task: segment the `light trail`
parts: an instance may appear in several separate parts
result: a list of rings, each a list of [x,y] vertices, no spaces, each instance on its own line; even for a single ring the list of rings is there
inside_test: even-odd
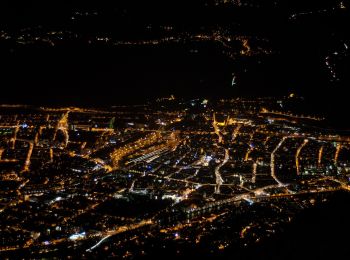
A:
[[[295,157],[295,158],[296,167],[297,175],[300,175],[300,163],[299,158],[301,151],[305,145],[309,142],[308,139],[304,139],[304,142],[301,144],[297,150]]]
[[[238,125],[233,132],[231,141],[234,141],[239,133],[240,129],[242,125]]]
[[[220,172],[220,168],[227,163],[227,162],[229,158],[229,150],[227,149],[225,149],[225,156],[223,162],[216,167],[215,170],[216,183],[215,190],[215,194],[219,194],[220,192],[220,187],[223,183],[224,182],[221,176]]]
[[[322,156],[323,154],[324,146],[320,146],[322,147],[319,149],[318,158],[318,167],[320,167],[322,162]]]
[[[276,177],[275,172],[275,154],[277,151],[288,137],[283,137],[274,150],[272,151],[271,156],[270,169],[271,167],[271,175],[274,180],[280,185],[278,186],[285,186],[285,184],[283,183]]]
[[[99,242],[90,248],[85,251],[90,252],[96,248],[101,244],[107,239],[113,235],[108,235],[104,237],[99,241]]]
[[[153,224],[153,221],[150,219],[146,219],[148,220],[143,220],[137,223],[127,226],[127,225],[119,227],[116,229],[112,231],[108,231],[104,232],[105,234],[105,236],[96,244],[90,248],[85,251],[90,252],[96,248],[100,245],[107,239],[112,236],[129,231],[137,229],[141,227]]]
[[[212,126],[213,124],[215,134],[217,135],[219,139],[218,138],[218,143],[221,144],[222,142],[222,138],[223,140],[222,134],[220,132],[219,127],[218,129],[216,118],[215,113],[213,113],[213,121]]]
[[[65,140],[64,141],[66,147],[68,144],[69,139],[68,130],[68,118],[70,111],[67,111],[66,113],[62,115],[62,117],[58,122],[56,128],[56,130],[54,134],[53,140],[55,140],[56,139],[58,130],[61,130],[64,135]]]
[[[40,126],[35,136],[34,143],[37,147],[41,134],[42,136],[42,130],[47,127],[43,126]]]
[[[252,179],[252,183],[255,183],[256,181],[257,166],[257,162],[254,162],[253,164]]]
[[[251,49],[249,45],[248,39],[244,39],[243,38],[242,43],[243,46],[241,47],[245,48],[239,52],[243,55],[250,55],[251,53]]]
[[[15,145],[17,137],[17,136],[19,129],[19,121],[17,121],[17,124],[15,129],[13,138],[11,139],[12,143],[12,149],[15,149]]]
[[[339,183],[341,186],[341,188],[347,191],[350,191],[350,185],[347,185],[349,184],[345,182],[335,178],[336,177],[331,176],[327,176],[326,178],[335,182]]]
[[[248,161],[249,157],[249,155],[253,149],[252,148],[248,148],[246,153],[245,156],[244,160],[245,162]]]
[[[32,153],[34,146],[34,145],[31,141],[29,144],[29,147],[27,155],[24,166],[22,172],[30,171],[29,170],[30,162]]]
[[[53,156],[54,158],[53,150],[54,149],[50,148],[50,162],[53,162]]]
[[[317,121],[322,121],[326,119],[324,118],[319,118],[310,116],[306,116],[300,115],[302,116],[296,115],[294,115],[290,113],[285,113],[278,111],[269,111],[266,109],[261,109],[263,110],[259,113],[262,114],[271,114],[283,116],[298,119],[307,119]]]
[[[35,136],[34,140],[34,144],[37,145],[39,140],[39,133],[36,133]]]
[[[334,164],[337,165],[338,161],[339,154],[341,150],[342,146],[340,143],[337,143],[336,150],[334,158]]]
[[[267,142],[268,142],[271,137],[269,136],[267,136],[263,144],[265,145],[263,146],[265,146]]]
[[[129,189],[129,192],[133,192],[135,183],[136,182],[136,178],[135,181],[134,179]]]

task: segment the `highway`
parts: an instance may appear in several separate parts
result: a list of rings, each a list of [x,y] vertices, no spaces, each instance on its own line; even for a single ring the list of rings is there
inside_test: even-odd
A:
[[[276,176],[275,171],[275,154],[284,142],[288,137],[283,137],[274,150],[272,151],[271,156],[270,169],[271,167],[271,175],[274,180],[280,185],[278,186],[285,186],[285,184],[280,181]]]
[[[103,234],[103,238],[98,241],[95,245],[86,250],[88,252],[90,252],[102,244],[108,238],[118,234],[133,230],[146,226],[151,225],[155,222],[152,221],[152,219],[145,219],[147,220],[143,220],[137,223],[134,223],[129,225],[121,226],[116,229],[115,230],[102,232]]]
[[[304,142],[301,144],[297,150],[295,157],[296,167],[297,175],[300,175],[300,169],[299,156],[301,152],[302,149],[306,146],[309,141],[308,139],[304,139]]]
[[[226,164],[229,158],[229,150],[227,149],[225,149],[225,156],[223,161],[217,166],[216,166],[215,170],[216,184],[215,189],[215,193],[218,194],[220,193],[220,187],[223,183],[223,180],[220,173],[220,168]]]

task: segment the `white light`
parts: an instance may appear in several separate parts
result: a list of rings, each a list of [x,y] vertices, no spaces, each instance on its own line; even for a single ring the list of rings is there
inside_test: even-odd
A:
[[[206,156],[205,159],[207,162],[211,161],[213,159],[212,156]]]
[[[74,240],[83,239],[84,238],[86,233],[84,232],[80,233],[81,234],[77,233],[79,234],[74,234],[69,237],[70,240]]]

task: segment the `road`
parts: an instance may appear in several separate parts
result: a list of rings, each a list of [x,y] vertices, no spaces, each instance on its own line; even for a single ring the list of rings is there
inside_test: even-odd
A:
[[[229,158],[229,150],[227,149],[225,149],[225,155],[224,159],[215,169],[216,184],[215,189],[215,193],[218,194],[220,193],[220,187],[223,183],[224,182],[221,176],[220,172],[220,168],[226,164]]]
[[[272,151],[271,156],[270,169],[271,167],[271,175],[274,180],[280,185],[278,186],[284,186],[286,185],[283,183],[276,177],[275,172],[275,154],[284,142],[288,137],[283,137],[274,150]]]
[[[145,219],[147,220],[143,220],[137,223],[132,224],[118,227],[118,228],[112,231],[105,231],[102,239],[98,241],[99,242],[85,251],[90,252],[96,248],[100,245],[107,239],[112,236],[132,230],[138,229],[138,228],[153,224],[153,221],[150,219]]]

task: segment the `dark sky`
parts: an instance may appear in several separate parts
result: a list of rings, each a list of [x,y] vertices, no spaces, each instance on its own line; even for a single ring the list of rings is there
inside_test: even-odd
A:
[[[4,103],[31,103],[104,105],[125,102],[139,102],[156,97],[172,94],[187,97],[205,96],[210,97],[234,97],[238,95],[254,96],[285,95],[293,91],[312,98],[314,102],[331,107],[340,100],[344,100],[348,78],[348,54],[340,61],[337,70],[341,75],[342,81],[334,84],[329,82],[329,76],[324,64],[326,55],[336,49],[349,39],[346,26],[349,22],[348,13],[332,12],[326,15],[311,15],[294,22],[288,20],[289,14],[311,10],[319,10],[333,6],[334,1],[281,1],[277,7],[268,6],[263,9],[253,9],[217,8],[205,6],[203,0],[190,1],[177,1],[171,4],[160,4],[155,1],[120,1],[106,1],[94,5],[81,1],[35,1],[24,3],[6,0],[0,3],[0,30],[17,35],[24,29],[31,32],[40,32],[50,30],[67,30],[75,32],[82,36],[79,40],[53,47],[43,46],[39,44],[23,45],[10,41],[0,40],[0,74],[1,94],[0,101]],[[269,57],[253,57],[245,59],[230,60],[222,54],[218,46],[201,45],[191,46],[179,44],[156,47],[119,48],[86,44],[90,38],[99,33],[108,33],[119,39],[142,39],[149,36],[142,31],[149,23],[153,26],[171,25],[176,28],[175,33],[221,28],[233,35],[256,35],[268,38],[276,54]],[[73,23],[70,17],[76,12],[98,12],[100,18]],[[239,79],[237,86],[231,87],[232,73],[236,73]],[[197,54],[190,53],[190,49],[199,49]],[[41,29],[35,29],[39,24]]]

